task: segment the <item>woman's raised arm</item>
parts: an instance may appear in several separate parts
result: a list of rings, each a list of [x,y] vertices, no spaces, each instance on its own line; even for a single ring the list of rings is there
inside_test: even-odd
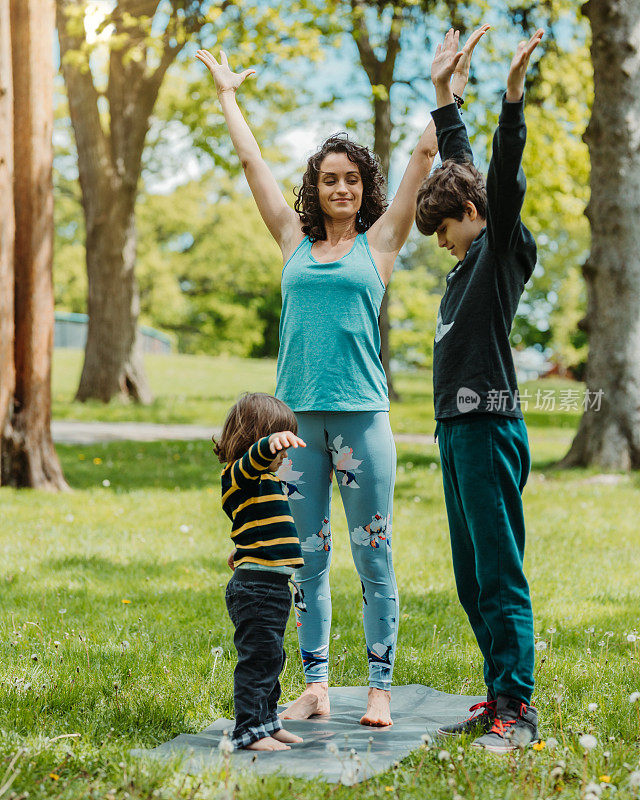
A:
[[[373,224],[368,233],[368,240],[385,284],[390,280],[396,256],[408,237],[414,220],[417,193],[424,179],[429,175],[438,149],[434,123],[431,121],[425,130],[412,154],[398,189],[389,207],[381,217]],[[484,25],[470,35],[461,52],[457,54],[456,64],[451,83],[453,91],[461,95],[468,79],[471,56],[476,45],[482,37],[490,29],[490,25]],[[439,45],[436,57],[441,53],[449,55],[457,53],[459,33],[451,29],[446,35],[443,45]]]
[[[241,73],[235,73],[230,70],[227,57],[222,50],[220,54],[220,64],[207,50],[199,50],[195,56],[205,64],[213,76],[219,100],[235,150],[240,160],[248,183],[261,215],[270,232],[279,245],[286,260],[302,238],[301,225],[299,216],[287,203],[272,173],[263,159],[258,145],[237,103],[235,95],[236,91],[248,76],[256,72],[252,69],[248,69]]]

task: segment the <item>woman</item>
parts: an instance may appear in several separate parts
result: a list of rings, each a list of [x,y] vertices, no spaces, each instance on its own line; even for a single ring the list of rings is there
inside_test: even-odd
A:
[[[298,719],[329,713],[328,662],[331,614],[329,567],[331,552],[330,509],[332,474],[335,470],[347,517],[352,553],[362,584],[364,625],[369,665],[369,695],[362,725],[391,726],[390,690],[398,626],[398,598],[391,553],[392,504],[396,462],[394,442],[389,423],[387,384],[380,359],[379,310],[397,255],[408,236],[414,219],[417,190],[430,172],[437,150],[434,124],[430,122],[413,153],[392,203],[387,207],[383,191],[384,182],[376,160],[367,149],[340,135],[330,137],[310,160],[293,210],[289,207],[265,161],[235,99],[236,90],[255,69],[233,74],[223,51],[218,61],[207,50],[196,53],[212,74],[231,138],[262,218],[283,251],[282,309],[276,395],[294,410],[305,447],[285,462],[279,473],[287,489],[306,564],[295,575],[304,591],[304,602],[296,610],[300,646],[307,687],[283,716]],[[472,51],[489,26],[475,30],[459,55],[451,87],[460,96],[466,85]],[[449,30],[445,41],[457,44],[459,33]]]

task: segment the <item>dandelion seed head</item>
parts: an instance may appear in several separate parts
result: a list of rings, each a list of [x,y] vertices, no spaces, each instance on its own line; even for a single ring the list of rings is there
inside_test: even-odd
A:
[[[422,741],[425,746],[430,746],[433,740],[430,734],[426,733],[421,736]]]
[[[631,643],[636,641],[637,637],[635,634],[631,633],[626,635],[626,641]]]
[[[537,651],[542,651],[546,650],[547,646],[547,642],[543,640],[541,640],[537,642],[536,641],[535,648]]]
[[[584,734],[579,737],[579,743],[584,750],[588,752],[592,750],[596,747],[598,743],[596,737],[590,734]]]
[[[557,631],[555,627],[551,627],[547,629],[547,632],[552,635],[556,633]]]
[[[640,788],[640,771],[637,770],[630,773],[629,778],[629,783],[631,787],[636,788]]]
[[[191,529],[190,525],[185,524],[181,524],[179,528],[180,532],[184,534],[188,533]]]
[[[449,761],[451,757],[449,752],[446,750],[440,750],[438,754],[438,760],[444,762]]]
[[[329,742],[326,746],[326,750],[330,753],[334,755],[338,755],[338,748],[334,742]]]
[[[211,653],[214,658],[218,658],[222,657],[223,653],[223,648],[219,646],[215,646],[217,647],[212,647],[211,652]]]
[[[594,702],[588,704],[588,711],[592,713],[597,711],[598,708],[598,704]]]
[[[629,703],[633,704],[639,701],[640,699],[640,692],[635,691],[629,695]]]
[[[104,479],[102,482],[102,486],[106,488],[110,487],[111,484],[109,479]]]
[[[548,749],[555,749],[558,745],[558,740],[553,737],[549,737],[546,741],[546,745]]]

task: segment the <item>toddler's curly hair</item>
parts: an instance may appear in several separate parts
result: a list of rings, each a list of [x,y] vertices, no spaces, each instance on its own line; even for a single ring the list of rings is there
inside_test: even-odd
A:
[[[230,410],[224,423],[220,439],[213,438],[214,452],[221,463],[232,462],[243,456],[256,441],[277,432],[288,430],[297,435],[298,426],[296,418],[292,410],[283,402],[268,393],[244,393]]]

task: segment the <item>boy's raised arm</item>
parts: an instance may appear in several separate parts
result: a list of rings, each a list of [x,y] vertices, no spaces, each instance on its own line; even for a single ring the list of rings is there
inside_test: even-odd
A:
[[[487,176],[487,234],[489,246],[496,250],[509,249],[513,244],[513,239],[519,231],[521,211],[526,191],[526,180],[521,164],[526,138],[526,128],[524,114],[524,81],[531,54],[545,33],[540,29],[526,42],[520,42],[512,62],[507,81],[507,89],[503,97],[498,126],[493,139],[492,155]]]
[[[232,464],[230,469],[232,478],[239,485],[248,480],[254,480],[258,478],[268,470],[274,458],[269,445],[269,436],[260,439],[251,446],[247,453]]]
[[[438,46],[431,66],[431,77],[436,93],[437,109],[431,113],[435,123],[439,151],[442,161],[449,159],[473,162],[473,155],[465,126],[458,111],[453,94],[455,88],[455,73],[466,57],[465,49],[457,52],[459,33],[450,29],[446,35],[443,43]]]

